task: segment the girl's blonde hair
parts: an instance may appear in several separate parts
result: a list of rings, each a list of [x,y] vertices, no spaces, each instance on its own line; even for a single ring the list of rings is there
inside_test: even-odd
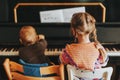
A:
[[[76,36],[78,32],[79,35],[80,33],[85,34],[90,34],[90,39],[92,39],[96,42],[98,42],[96,32],[95,22],[96,22],[95,18],[88,13],[86,12],[82,12],[84,13],[77,13],[73,14],[71,21],[71,28],[74,29],[75,33],[74,36]]]
[[[37,34],[35,29],[31,26],[23,26],[20,30],[19,34],[21,43],[26,46],[28,46],[35,43],[37,40]]]

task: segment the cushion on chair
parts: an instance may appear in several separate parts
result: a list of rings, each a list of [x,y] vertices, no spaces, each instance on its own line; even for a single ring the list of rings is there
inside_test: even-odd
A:
[[[39,71],[40,67],[33,67],[24,65],[23,67],[24,69],[24,74],[28,76],[34,76],[39,77],[40,76],[41,78],[40,69]]]
[[[20,62],[23,66],[24,70],[24,74],[28,76],[32,76],[41,77],[43,76],[40,74],[40,67],[48,66],[48,63],[38,64],[32,64],[24,62],[22,59],[19,60]]]

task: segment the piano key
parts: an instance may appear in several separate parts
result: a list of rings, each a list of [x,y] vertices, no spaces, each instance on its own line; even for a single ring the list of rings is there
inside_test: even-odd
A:
[[[109,49],[107,48],[104,49],[107,51],[109,51]]]
[[[112,50],[116,52],[118,50],[116,48],[112,48],[114,49]]]
[[[17,48],[11,48],[11,50],[7,50],[7,48],[1,48],[0,51],[0,56],[18,56],[19,55],[18,50]],[[45,50],[45,55],[48,56],[57,56],[61,54],[63,49],[64,48],[50,48]],[[107,52],[108,56],[120,56],[120,49],[114,48],[113,49],[109,48],[105,48],[106,52]]]
[[[120,48],[116,48],[117,51],[120,51]]]
[[[5,48],[1,48],[0,51],[3,51],[4,49]]]

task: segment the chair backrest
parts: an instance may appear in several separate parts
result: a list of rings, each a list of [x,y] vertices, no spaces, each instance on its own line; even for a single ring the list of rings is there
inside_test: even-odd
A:
[[[64,65],[62,64],[58,65],[54,65],[50,66],[40,67],[40,69],[39,70],[41,75],[46,75],[55,73],[57,75],[42,77],[38,77],[28,76],[24,75],[24,70],[23,65],[20,64],[13,61],[10,61],[7,57],[7,60],[6,58],[3,64],[5,70],[7,74],[9,80],[15,80],[13,79],[18,80],[64,80]]]
[[[83,70],[79,69],[74,66],[70,65],[67,65],[68,79],[71,80],[81,80],[81,78],[85,79],[86,80],[95,80],[93,79],[98,80],[98,79],[103,80],[111,80],[112,72],[113,72],[113,68],[112,67],[108,67],[97,69],[94,70],[96,71]]]

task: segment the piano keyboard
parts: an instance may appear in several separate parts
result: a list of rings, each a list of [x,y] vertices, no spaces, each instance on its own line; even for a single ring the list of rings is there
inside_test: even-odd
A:
[[[120,49],[118,48],[105,48],[105,49],[108,54],[108,56],[120,56]]]
[[[10,49],[6,48],[1,48],[0,51],[0,56],[18,56],[19,55],[18,50],[19,49],[13,48]],[[45,51],[45,55],[50,56],[55,56],[59,55],[62,51],[64,49],[59,48],[61,49],[56,48],[54,49],[46,49]],[[105,49],[108,54],[108,56],[120,56],[120,49],[113,48],[109,49],[110,48],[105,48]]]
[[[14,48],[8,49],[10,48],[1,48],[0,51],[0,56],[18,56],[19,55],[18,50],[19,49]],[[62,51],[62,49],[60,47],[59,49],[57,48],[53,49],[46,49],[45,51],[45,55],[48,56],[55,56],[59,55]]]

